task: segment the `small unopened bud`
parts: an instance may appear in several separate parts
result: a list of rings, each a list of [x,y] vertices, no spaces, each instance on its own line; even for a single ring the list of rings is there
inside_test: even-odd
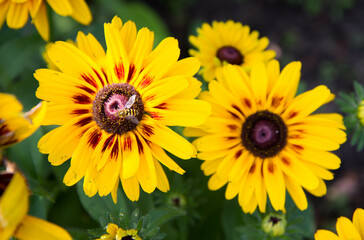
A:
[[[284,214],[270,213],[272,214],[268,214],[264,219],[262,223],[262,227],[263,231],[269,235],[274,237],[278,236],[282,236],[285,232],[286,225],[287,223]]]

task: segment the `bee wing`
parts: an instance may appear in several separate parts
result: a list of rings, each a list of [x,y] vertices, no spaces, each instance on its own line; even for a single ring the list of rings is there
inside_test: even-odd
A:
[[[134,116],[130,115],[128,115],[127,114],[126,119],[135,124],[139,124],[139,120]]]
[[[136,97],[135,93],[134,95],[131,96],[126,103],[124,107],[124,109],[128,109],[134,104]]]

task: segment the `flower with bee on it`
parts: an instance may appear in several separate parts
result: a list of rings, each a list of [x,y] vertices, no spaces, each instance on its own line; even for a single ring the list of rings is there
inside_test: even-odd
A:
[[[137,31],[135,24],[130,21],[123,24],[120,18],[116,17],[111,22],[104,24],[107,52],[93,36],[79,33],[76,46],[65,42],[58,41],[48,49],[46,54],[58,70],[40,69],[33,74],[40,84],[35,95],[49,103],[44,125],[59,125],[59,127],[44,135],[38,144],[40,151],[49,155],[48,159],[54,165],[60,165],[71,158],[71,164],[63,180],[66,185],[70,186],[75,184],[83,178],[83,187],[86,194],[91,197],[97,193],[102,197],[111,193],[115,203],[117,190],[120,182],[128,198],[133,201],[139,200],[140,186],[146,193],[151,193],[157,188],[164,192],[169,191],[169,183],[161,164],[182,175],[185,171],[180,167],[167,155],[165,150],[182,159],[188,159],[196,155],[196,149],[183,137],[171,130],[168,126],[198,126],[205,121],[211,110],[210,104],[205,101],[193,99],[199,94],[201,83],[193,77],[200,67],[198,59],[192,57],[178,60],[180,52],[177,40],[172,38],[165,38],[153,51],[154,34],[146,28]]]

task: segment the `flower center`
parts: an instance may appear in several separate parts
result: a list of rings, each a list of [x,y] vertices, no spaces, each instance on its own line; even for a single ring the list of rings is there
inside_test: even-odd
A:
[[[222,61],[225,61],[231,64],[236,65],[241,65],[243,62],[243,57],[239,50],[238,51],[235,47],[229,46],[224,46],[217,50],[216,56]]]
[[[100,128],[109,133],[118,134],[122,134],[134,130],[143,117],[144,111],[144,106],[140,94],[136,91],[134,87],[126,83],[115,83],[105,87],[98,92],[93,103],[93,118]]]
[[[241,136],[243,144],[253,155],[264,159],[270,157],[274,156],[281,151],[286,144],[287,138],[287,128],[280,116],[275,114],[268,111],[261,111],[256,113],[249,116],[246,120],[243,125]]]
[[[1,173],[0,176],[0,198],[2,195],[5,191],[5,190],[9,184],[14,174],[12,173],[8,173],[4,172],[6,173]]]

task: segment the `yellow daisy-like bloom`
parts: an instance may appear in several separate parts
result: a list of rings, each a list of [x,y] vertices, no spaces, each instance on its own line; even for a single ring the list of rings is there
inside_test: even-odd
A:
[[[42,38],[47,41],[49,40],[49,25],[46,6],[45,2],[47,2],[54,11],[58,14],[62,16],[69,16],[71,17],[80,23],[86,25],[90,24],[92,20],[92,16],[89,8],[85,1],[86,0],[64,0],[62,1],[56,0],[0,0],[0,29],[6,19],[8,27],[14,29],[18,29],[23,27],[27,22],[28,18],[28,14],[30,14],[32,21]]]
[[[336,225],[336,228],[338,235],[335,234],[327,230],[318,230],[315,235],[315,240],[364,240],[364,209],[358,208],[354,213],[352,222],[347,218],[346,217],[342,217],[338,218]]]
[[[364,126],[364,100],[362,100],[358,108],[358,117],[362,125]]]
[[[29,136],[37,130],[44,118],[46,110],[46,102],[42,102],[34,107],[29,111],[25,113],[21,112],[23,108],[22,104],[18,101],[14,95],[4,93],[0,93],[0,150],[23,140]]]
[[[101,197],[111,193],[115,202],[119,179],[128,198],[135,201],[139,199],[139,184],[145,192],[150,193],[157,188],[164,192],[169,190],[168,180],[160,163],[174,171],[183,174],[183,170],[166,154],[165,150],[182,159],[188,159],[197,155],[194,146],[166,126],[197,126],[204,122],[211,110],[211,105],[204,101],[193,99],[199,94],[201,83],[192,77],[200,67],[197,58],[188,58],[178,61],[180,51],[177,40],[173,38],[166,38],[152,51],[154,34],[145,27],[137,32],[135,24],[130,21],[123,25],[120,18],[115,17],[112,22],[104,24],[107,49],[107,54],[92,35],[85,36],[80,33],[77,42],[78,48],[71,44],[63,42],[57,42],[47,51],[47,55],[60,71],[45,69],[37,70],[34,75],[40,85],[36,93],[37,97],[49,101],[44,125],[62,125],[44,136],[38,143],[41,152],[49,154],[49,161],[54,165],[59,165],[72,157],[70,167],[64,178],[64,183],[69,186],[74,185],[84,177],[83,186],[86,194],[91,197],[98,192]]]
[[[285,210],[286,189],[291,196],[299,209],[303,210],[307,208],[307,201],[303,188],[316,196],[323,196],[326,192],[326,186],[323,180],[333,179],[333,174],[327,170],[340,168],[340,160],[337,156],[329,152],[337,149],[346,139],[341,114],[311,114],[322,105],[332,100],[333,96],[327,87],[319,86],[312,90],[295,97],[300,77],[301,62],[293,62],[288,65],[280,72],[279,62],[272,60],[267,66],[262,63],[254,66],[249,76],[241,67],[229,65],[222,68],[217,75],[217,80],[209,83],[209,92],[201,93],[200,98],[206,100],[212,104],[212,114],[199,129],[185,129],[186,136],[198,136],[194,143],[199,152],[198,157],[203,160],[202,169],[206,175],[212,175],[208,183],[209,189],[216,190],[227,184],[226,198],[231,199],[238,195],[238,199],[243,211],[253,213],[258,205],[261,212],[265,212],[268,194],[271,204],[275,210]]]
[[[216,70],[228,63],[230,64],[242,66],[246,71],[249,71],[253,65],[259,62],[264,62],[266,63],[275,56],[275,52],[272,50],[265,50],[269,43],[269,39],[265,37],[259,38],[259,33],[255,31],[250,32],[250,27],[237,22],[235,22],[231,21],[223,22],[213,21],[212,26],[206,23],[203,24],[201,28],[197,29],[198,36],[190,36],[189,40],[198,50],[191,49],[190,52],[191,55],[199,58],[201,62],[202,68],[200,72],[206,81],[210,81],[214,79],[216,75]]]
[[[138,231],[134,229],[125,230],[121,228],[119,228],[116,224],[110,223],[109,223],[106,230],[108,234],[106,234],[102,235],[99,239],[96,240],[141,240],[143,239],[138,236]]]
[[[0,240],[7,240],[13,237],[15,237],[20,240],[36,240],[40,239],[45,240],[72,240],[71,236],[62,228],[56,225],[41,219],[27,215],[29,204],[29,195],[25,179],[19,172],[14,174],[5,172],[0,174]]]

